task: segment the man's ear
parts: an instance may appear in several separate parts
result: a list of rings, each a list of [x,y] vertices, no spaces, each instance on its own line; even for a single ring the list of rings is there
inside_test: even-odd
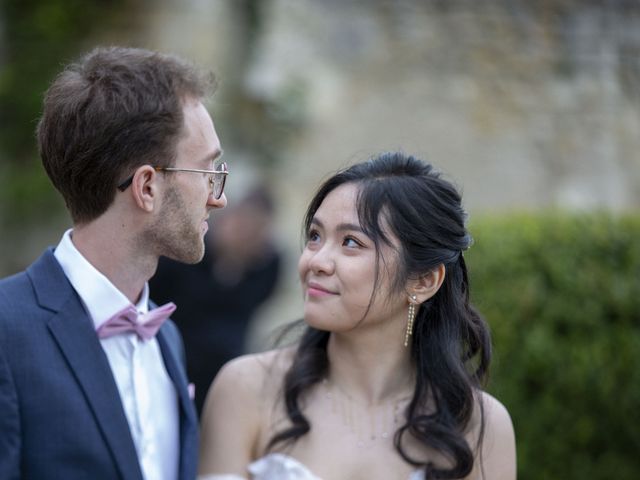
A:
[[[426,274],[421,276],[417,279],[409,281],[407,289],[410,295],[416,295],[416,303],[420,304],[424,302],[435,295],[443,283],[445,276],[445,268],[443,264],[440,264]]]
[[[149,165],[143,165],[136,170],[134,174],[131,186],[132,192],[132,196],[137,206],[147,212],[151,212],[158,200],[158,189],[156,184],[156,180],[158,175],[154,168]]]

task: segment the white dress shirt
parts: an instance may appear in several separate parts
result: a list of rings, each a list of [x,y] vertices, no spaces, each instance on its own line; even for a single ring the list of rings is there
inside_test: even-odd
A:
[[[141,469],[145,480],[173,480],[177,479],[180,446],[178,397],[175,388],[166,370],[157,339],[142,340],[134,333],[124,333],[100,340],[114,376],[139,459]],[[68,230],[63,236],[54,253],[65,274],[83,302],[85,308],[97,330],[107,319],[132,303],[109,280],[87,261],[72,243],[72,230]],[[142,314],[148,311],[149,288],[146,283],[136,307]]]

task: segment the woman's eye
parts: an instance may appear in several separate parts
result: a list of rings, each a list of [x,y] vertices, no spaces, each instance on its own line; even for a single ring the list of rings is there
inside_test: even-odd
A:
[[[308,232],[307,237],[307,242],[315,242],[319,240],[320,236],[318,232],[314,230],[312,230]]]
[[[352,237],[346,237],[343,241],[343,245],[347,247],[358,247],[362,246],[362,244]]]

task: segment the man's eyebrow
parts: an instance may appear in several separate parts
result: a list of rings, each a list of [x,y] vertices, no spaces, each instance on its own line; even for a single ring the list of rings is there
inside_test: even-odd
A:
[[[212,161],[214,161],[222,157],[224,153],[223,149],[217,149],[214,153],[210,155],[209,159]]]
[[[202,162],[205,163],[214,162],[223,156],[225,150],[221,149],[216,149],[212,154],[208,155],[202,159]]]

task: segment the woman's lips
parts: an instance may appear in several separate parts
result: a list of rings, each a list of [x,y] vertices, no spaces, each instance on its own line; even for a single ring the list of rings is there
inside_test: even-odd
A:
[[[314,297],[320,297],[333,295],[337,295],[337,293],[330,290],[318,284],[312,282],[307,285],[307,295]]]

